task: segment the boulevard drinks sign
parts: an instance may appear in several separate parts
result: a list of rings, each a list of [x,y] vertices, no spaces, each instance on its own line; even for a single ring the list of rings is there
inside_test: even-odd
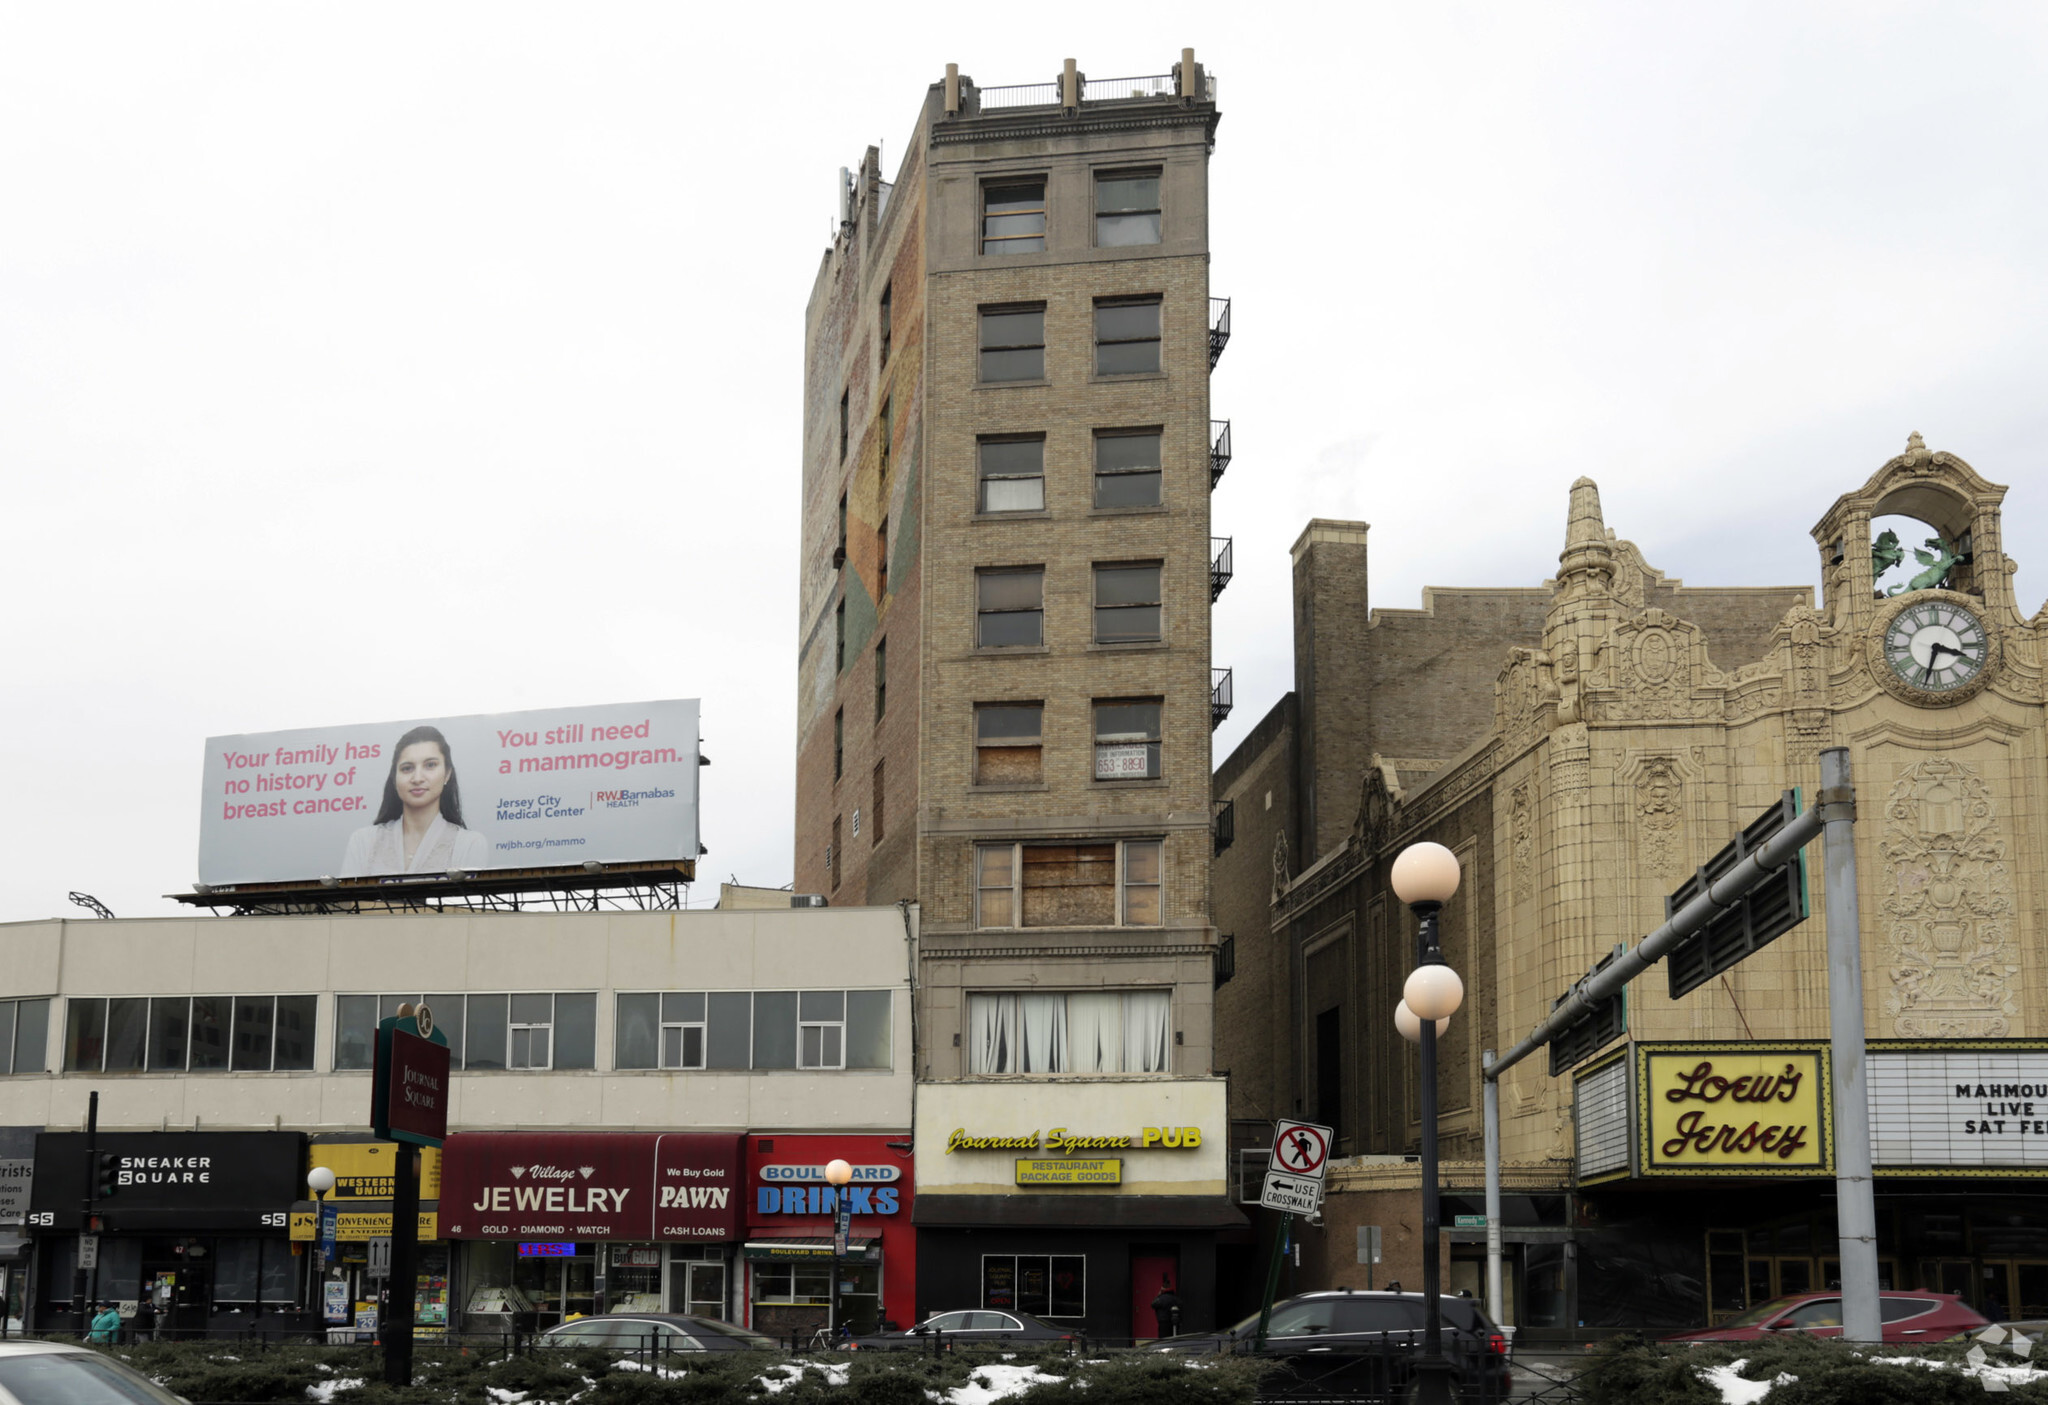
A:
[[[1642,1049],[1639,1089],[1640,1164],[1644,1175],[1754,1176],[1811,1175],[1832,1170],[1827,1054],[1824,1047],[1792,1045],[1765,1049],[1748,1044],[1649,1045]]]

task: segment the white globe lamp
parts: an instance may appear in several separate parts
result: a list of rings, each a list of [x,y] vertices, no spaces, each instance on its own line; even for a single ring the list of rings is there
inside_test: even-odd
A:
[[[1391,885],[1400,901],[1411,906],[1430,903],[1443,904],[1456,893],[1460,879],[1460,868],[1455,855],[1445,846],[1432,842],[1422,842],[1407,847],[1395,859],[1391,872]]]
[[[848,1184],[852,1178],[852,1169],[849,1163],[842,1159],[834,1159],[828,1163],[824,1169],[824,1175],[827,1182],[834,1186],[842,1187]]]
[[[1456,1013],[1461,1006],[1464,993],[1463,981],[1452,967],[1441,964],[1429,964],[1415,968],[1404,984],[1404,1003],[1418,1019],[1444,1019]]]
[[[1421,1042],[1422,1024],[1405,1000],[1397,1004],[1395,1015],[1396,1028],[1404,1039],[1417,1044]],[[1446,1033],[1450,1021],[1447,1016],[1436,1021],[1436,1032],[1440,1038]]]

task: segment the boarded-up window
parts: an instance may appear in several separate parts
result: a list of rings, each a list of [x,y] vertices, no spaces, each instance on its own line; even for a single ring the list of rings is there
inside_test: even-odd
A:
[[[1116,922],[1116,845],[1115,844],[1033,845],[1023,847],[1021,879],[1023,926],[1062,926],[1107,925]]]
[[[976,757],[975,780],[977,784],[1035,784],[1042,778],[1042,705],[1035,703],[986,704],[976,708]]]

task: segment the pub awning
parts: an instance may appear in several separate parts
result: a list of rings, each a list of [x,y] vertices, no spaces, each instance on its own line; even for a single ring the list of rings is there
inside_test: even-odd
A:
[[[1221,1196],[1026,1194],[1009,1195],[955,1195],[926,1193],[918,1195],[912,1210],[912,1222],[922,1228],[970,1227],[1215,1229],[1247,1225],[1248,1221],[1240,1209]]]

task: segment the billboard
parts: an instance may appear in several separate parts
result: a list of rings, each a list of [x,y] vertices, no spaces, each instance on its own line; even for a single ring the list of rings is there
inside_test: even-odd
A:
[[[198,879],[207,885],[446,873],[697,858],[699,703],[691,699],[363,724],[209,738],[205,752]]]

